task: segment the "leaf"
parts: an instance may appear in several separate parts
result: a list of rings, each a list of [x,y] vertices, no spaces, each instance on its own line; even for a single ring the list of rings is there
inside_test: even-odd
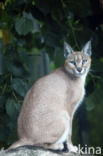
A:
[[[21,79],[17,78],[16,78],[12,80],[12,87],[15,91],[17,93],[21,96],[24,97],[27,92],[29,88],[26,82]]]
[[[30,31],[33,33],[39,32],[40,30],[39,24],[38,23],[36,19],[35,20],[31,13],[29,13],[23,12],[23,17],[24,17],[32,21],[33,23],[33,29]]]
[[[91,97],[85,99],[86,103],[85,101],[86,105],[86,110],[88,111],[92,111],[95,107],[95,105],[93,101],[93,96],[89,96]]]
[[[94,92],[85,99],[85,102],[87,111],[91,111],[95,108],[99,106],[96,104],[100,103],[99,104],[103,102],[102,100],[100,100],[102,96],[103,98],[103,93],[102,88],[97,88]]]
[[[15,28],[19,35],[26,35],[30,32],[32,31],[33,27],[33,22],[31,20],[24,17],[21,17],[21,18],[17,20],[15,24]]]
[[[18,76],[22,76],[23,75],[23,71],[22,68],[18,67],[13,64],[9,64],[8,69],[9,71],[13,73],[13,75]]]
[[[35,20],[31,13],[29,13],[23,12],[23,16],[21,18],[17,19],[17,20],[15,24],[15,28],[19,35],[26,35],[31,32],[33,33],[38,32],[39,32],[39,25],[37,21],[38,20]]]
[[[14,118],[16,118],[20,109],[20,104],[16,103],[15,100],[10,98],[10,99],[7,100],[6,107],[6,111],[9,116],[9,117]]]
[[[18,51],[19,55],[19,60],[23,65],[24,69],[28,72],[30,71],[30,64],[33,62],[29,61],[29,56],[27,52],[25,51],[18,50],[20,51]]]

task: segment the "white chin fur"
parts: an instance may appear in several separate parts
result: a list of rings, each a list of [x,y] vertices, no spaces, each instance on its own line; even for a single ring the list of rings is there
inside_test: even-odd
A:
[[[81,77],[86,76],[88,72],[87,71],[83,69],[82,72],[78,72],[77,69],[74,74],[76,77]]]

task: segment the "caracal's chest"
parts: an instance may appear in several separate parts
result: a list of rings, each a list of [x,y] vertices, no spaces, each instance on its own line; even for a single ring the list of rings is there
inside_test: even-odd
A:
[[[74,114],[74,113],[78,107],[81,103],[83,99],[85,94],[84,83],[82,80],[83,79],[79,79],[81,80],[69,81],[69,84],[66,95],[67,99],[66,97],[66,103],[68,110],[70,114]]]

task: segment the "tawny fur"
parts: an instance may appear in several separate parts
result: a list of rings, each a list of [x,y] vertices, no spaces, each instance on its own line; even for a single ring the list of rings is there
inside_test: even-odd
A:
[[[19,141],[10,146],[10,148],[14,148],[25,145],[29,145],[40,146],[44,148],[53,149],[63,149],[63,144],[66,140],[67,141],[68,147],[71,152],[73,148],[75,148],[72,144],[71,138],[72,134],[72,123],[73,115],[83,98],[85,93],[84,87],[85,81],[86,76],[89,70],[91,62],[91,58],[86,54],[82,52],[73,52],[66,60],[65,65],[46,76],[42,78],[39,79],[32,87],[28,92],[24,100],[24,101],[18,120],[18,129]],[[77,72],[75,68],[77,68],[70,63],[72,59],[76,61],[77,65],[83,68],[84,72],[81,76],[77,76]],[[81,60],[84,60],[82,59],[87,59],[88,61],[83,67],[81,64]]]

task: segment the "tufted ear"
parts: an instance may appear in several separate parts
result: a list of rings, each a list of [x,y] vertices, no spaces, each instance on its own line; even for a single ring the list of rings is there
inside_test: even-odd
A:
[[[67,58],[68,58],[73,51],[73,50],[69,44],[67,44],[64,40],[64,57]]]
[[[91,51],[91,40],[89,40],[82,49],[83,52],[88,55],[91,56],[92,52]]]

